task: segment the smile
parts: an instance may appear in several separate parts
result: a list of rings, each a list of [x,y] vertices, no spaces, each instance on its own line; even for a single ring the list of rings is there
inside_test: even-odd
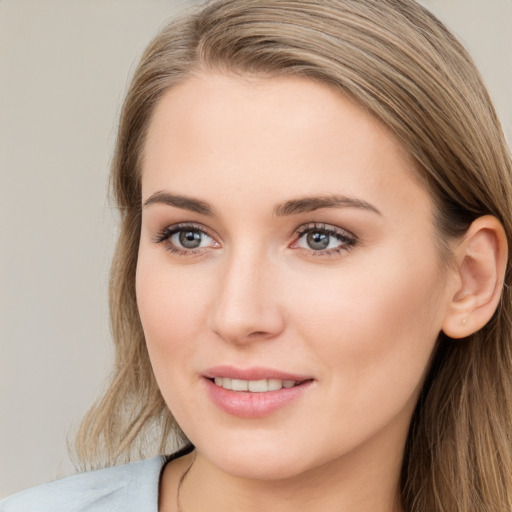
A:
[[[289,389],[301,383],[300,381],[290,380],[269,379],[253,380],[234,379],[225,377],[214,377],[214,384],[227,390],[252,392],[255,393],[262,393],[272,391],[277,391],[283,388]]]
[[[314,384],[315,379],[310,376],[293,374],[279,370],[261,367],[242,369],[230,366],[217,366],[206,371],[203,375],[203,380],[207,394],[214,405],[225,413],[242,418],[262,418],[278,411],[300,400]]]

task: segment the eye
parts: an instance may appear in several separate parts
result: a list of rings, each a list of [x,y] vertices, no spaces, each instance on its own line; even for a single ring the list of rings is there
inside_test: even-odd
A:
[[[182,247],[186,249],[195,249],[201,247],[207,246],[211,241],[211,237],[200,231],[196,230],[188,229],[190,230],[181,230],[175,233],[169,237],[169,241],[173,244],[179,247]]]
[[[208,247],[216,247],[219,245],[203,228],[189,224],[181,224],[170,226],[163,229],[155,238],[155,243],[165,243],[167,249],[173,253],[187,254]]]
[[[355,236],[348,232],[339,228],[333,226],[314,224],[301,227],[297,232],[297,238],[292,247],[295,247],[308,250],[318,254],[324,254],[337,253],[350,248],[356,244],[356,240]]]

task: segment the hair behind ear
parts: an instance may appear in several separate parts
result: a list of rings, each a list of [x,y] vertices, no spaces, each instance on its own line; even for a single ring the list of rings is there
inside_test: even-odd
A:
[[[431,367],[411,422],[402,470],[402,494],[404,509],[412,512],[437,511],[512,510],[512,488],[509,483],[512,471],[512,317],[509,312],[512,301],[512,289],[506,284],[507,274],[508,246],[505,230],[497,217],[486,215],[475,220],[453,250],[454,265],[452,299],[447,311]],[[451,453],[452,464],[446,464]]]

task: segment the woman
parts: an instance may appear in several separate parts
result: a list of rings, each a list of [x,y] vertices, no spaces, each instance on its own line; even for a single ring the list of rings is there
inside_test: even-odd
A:
[[[463,48],[432,15],[413,1],[355,0],[221,0],[166,26],[148,48],[135,74],[122,113],[112,173],[113,190],[123,219],[112,272],[111,309],[117,354],[116,373],[109,390],[84,421],[78,437],[78,455],[90,468],[125,461],[159,443],[159,453],[171,453],[177,439],[184,449],[176,454],[77,476],[11,497],[0,510],[71,510],[183,510],[294,510],[449,511],[512,510],[510,302],[508,251],[511,233],[511,159],[499,123],[477,71]]]

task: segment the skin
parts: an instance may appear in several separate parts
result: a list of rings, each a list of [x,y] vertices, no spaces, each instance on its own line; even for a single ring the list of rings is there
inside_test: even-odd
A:
[[[139,310],[154,371],[166,403],[196,448],[194,464],[182,487],[181,500],[185,511],[395,511],[399,473],[408,426],[431,355],[459,282],[447,269],[442,269],[434,236],[432,199],[415,174],[415,164],[392,134],[357,104],[329,87],[300,77],[252,78],[209,73],[197,75],[165,93],[150,124],[144,155],[142,187],[143,209],[136,287]],[[265,366],[312,377],[313,383],[293,402],[263,418],[238,418],[219,409],[206,394],[202,374],[207,368],[223,364],[239,367]],[[345,196],[360,203],[275,215],[276,206],[305,196],[326,197]],[[191,462],[190,455],[166,466],[161,484],[160,507],[164,512],[176,510],[176,481]],[[163,241],[160,233],[167,227],[186,222],[207,233],[200,248],[179,253],[178,235]],[[352,236],[353,244],[330,235],[328,252],[312,250],[300,229],[305,226],[321,232],[324,226]],[[154,198],[160,192],[189,197],[210,205],[211,215],[168,204]]]

